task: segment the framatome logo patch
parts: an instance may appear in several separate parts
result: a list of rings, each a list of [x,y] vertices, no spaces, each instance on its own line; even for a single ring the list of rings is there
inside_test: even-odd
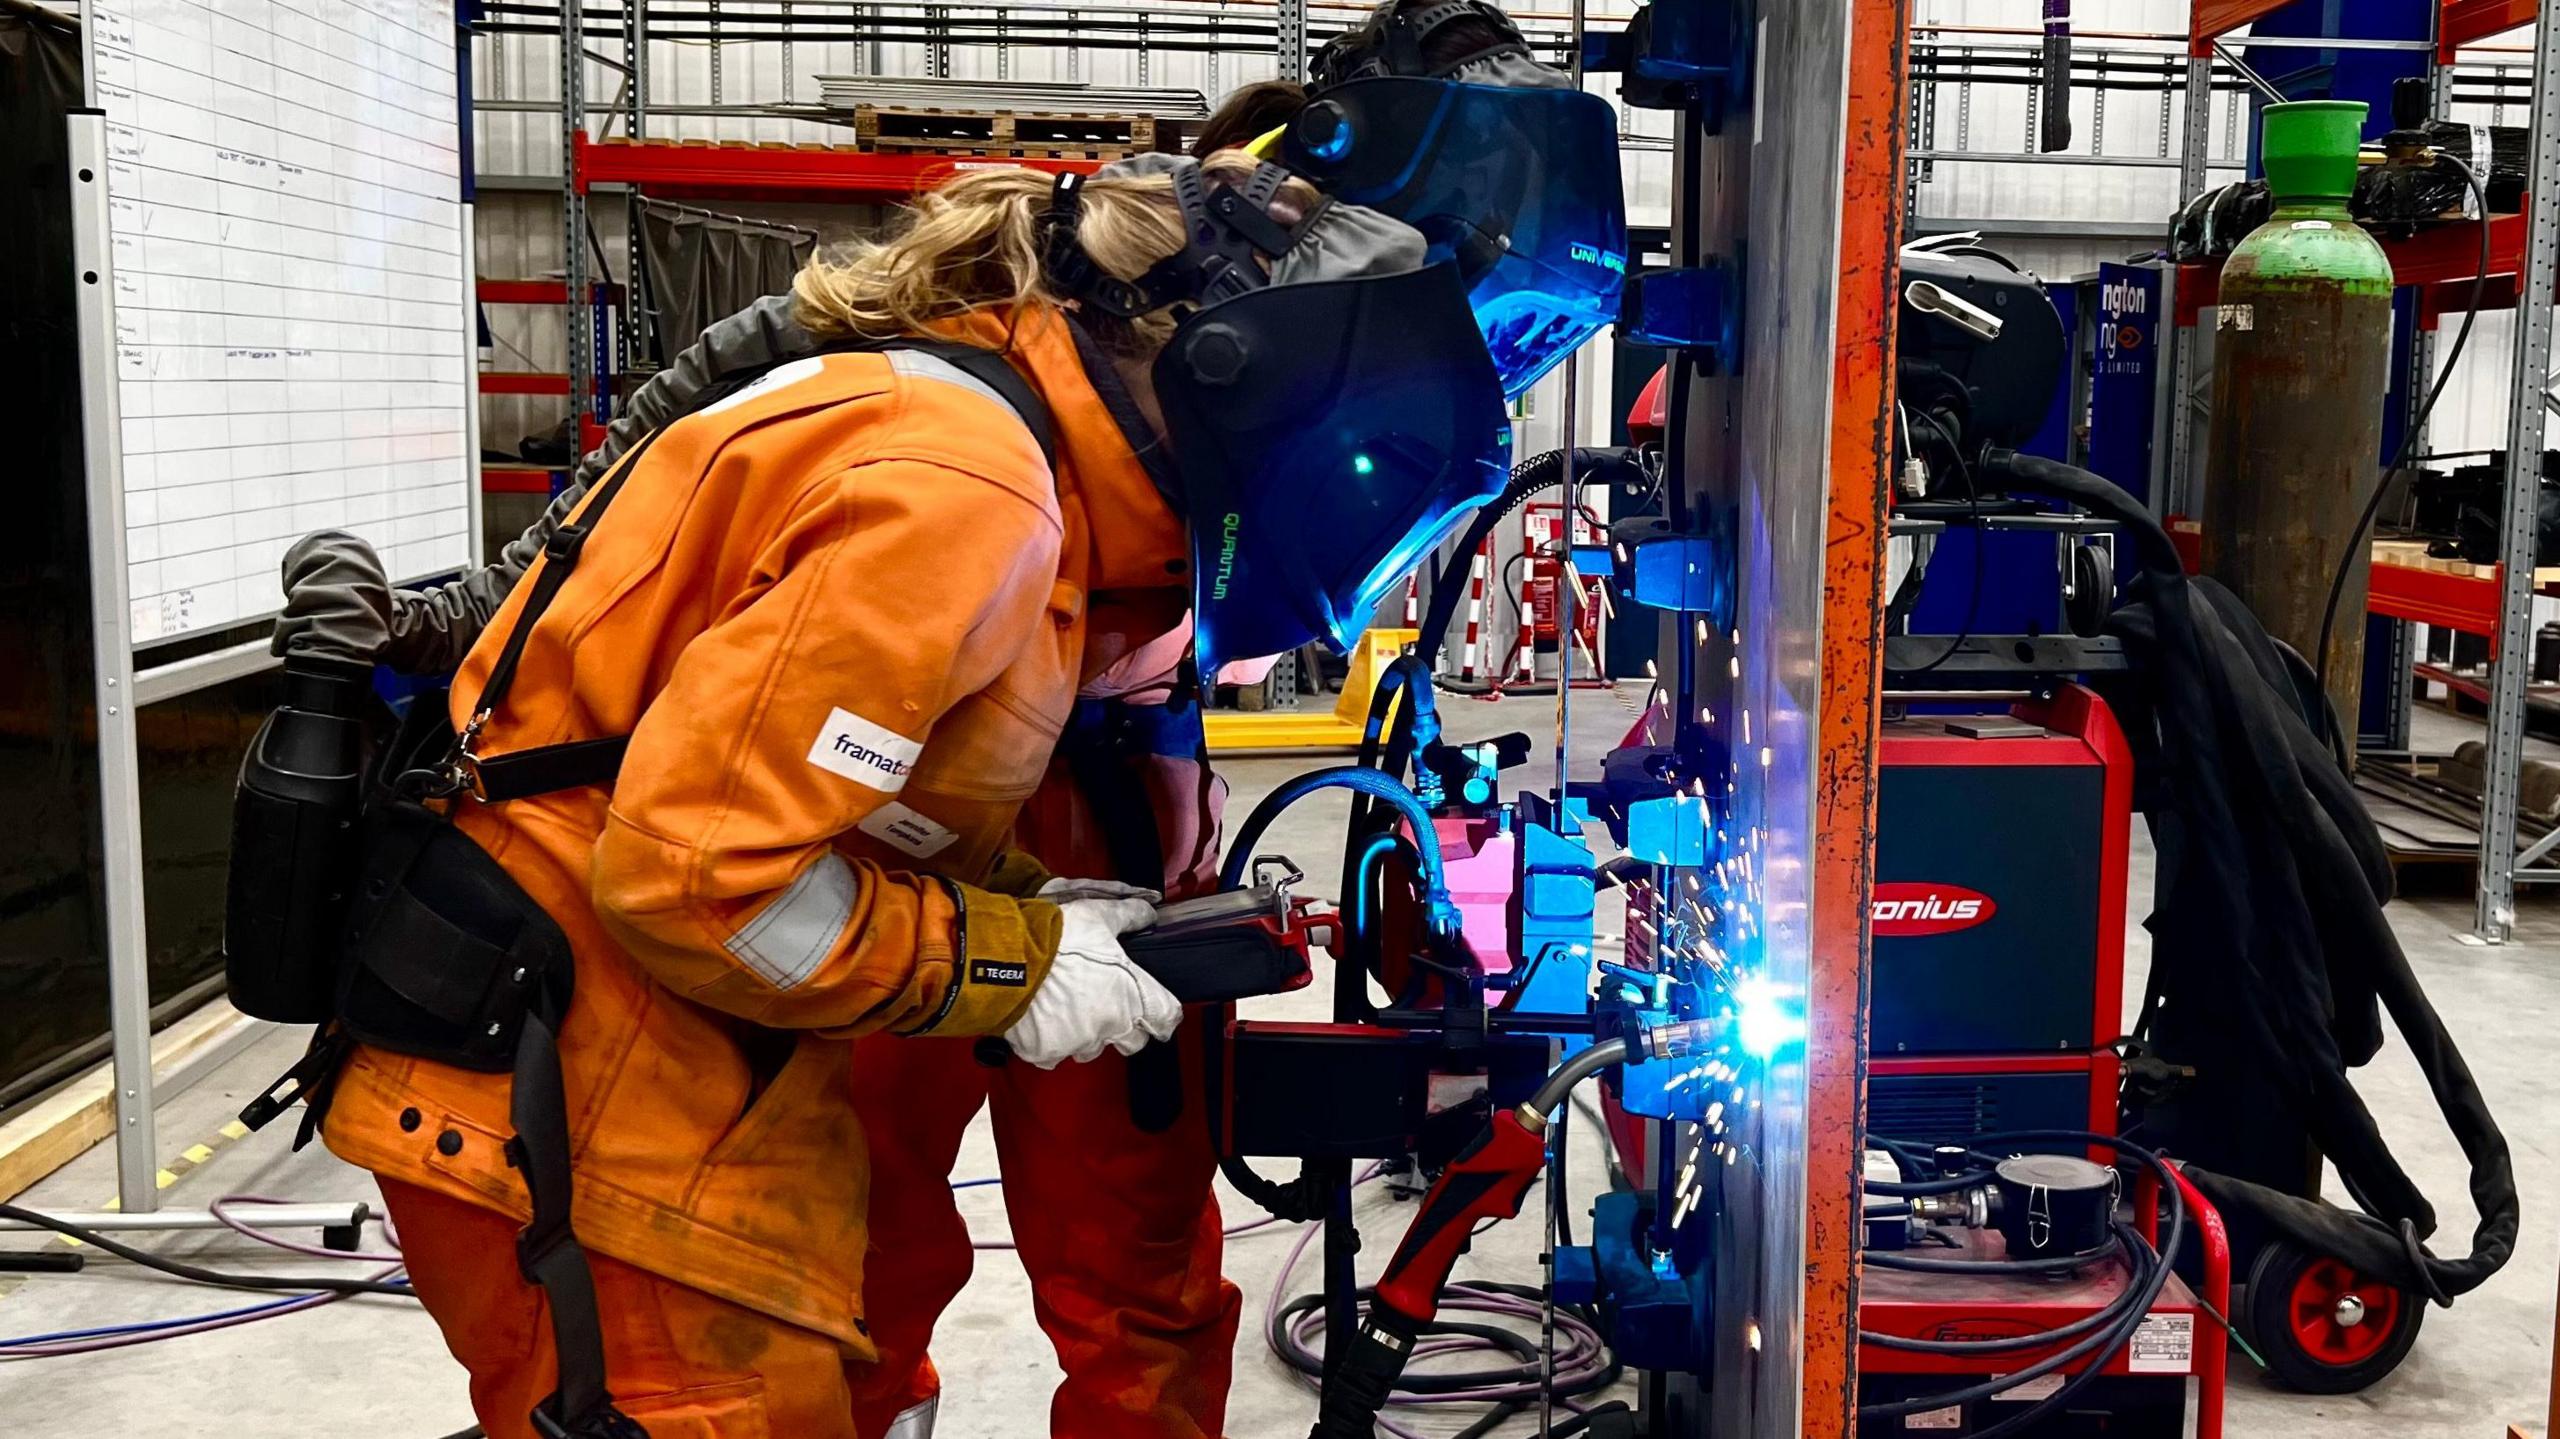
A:
[[[1871,929],[1876,937],[1913,937],[1953,933],[1984,923],[1996,913],[1997,904],[1991,897],[1961,886],[1931,882],[1898,881],[1877,883],[1871,910]]]
[[[837,707],[831,713],[807,755],[808,763],[882,792],[894,794],[903,787],[922,749],[921,744]]]

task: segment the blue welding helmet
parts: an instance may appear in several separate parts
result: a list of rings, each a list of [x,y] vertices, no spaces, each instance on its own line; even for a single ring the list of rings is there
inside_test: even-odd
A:
[[[1507,482],[1510,433],[1501,386],[1455,264],[1429,260],[1426,240],[1406,223],[1326,196],[1305,213],[1280,203],[1289,172],[1264,162],[1238,181],[1211,183],[1198,160],[1146,155],[1105,167],[1106,177],[1165,176],[1185,223],[1186,246],[1135,278],[1105,274],[1083,249],[1078,233],[1082,180],[1058,176],[1043,229],[1045,283],[1081,308],[1125,318],[1171,310],[1179,320],[1150,370],[1175,473],[1166,492],[1190,528],[1196,644],[1202,670],[1315,642],[1347,650],[1378,602],[1467,512],[1496,496]]]
[[[1456,265],[1506,396],[1517,396],[1618,315],[1626,263],[1627,241],[1615,113],[1602,98],[1568,88],[1466,83],[1404,74],[1347,80],[1323,91],[1295,117],[1283,136],[1281,162],[1336,199],[1399,219],[1425,236],[1431,258]]]
[[[1455,268],[1444,262],[1402,274],[1271,286],[1205,308],[1184,322],[1153,366],[1154,383],[1183,482],[1192,538],[1196,640],[1204,673],[1228,659],[1282,653],[1313,640],[1343,651],[1367,625],[1372,611],[1425,554],[1506,484],[1511,433],[1498,383]]]

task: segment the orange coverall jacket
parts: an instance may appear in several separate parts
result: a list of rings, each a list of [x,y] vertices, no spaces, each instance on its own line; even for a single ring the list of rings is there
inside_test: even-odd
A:
[[[481,755],[629,732],[633,738],[613,791],[585,788],[492,805],[461,801],[457,820],[564,929],[576,958],[576,993],[560,1037],[573,1137],[576,1230],[589,1248],[873,1354],[860,1311],[867,1171],[847,1065],[856,1034],[1001,1034],[1044,976],[1061,923],[1053,906],[984,889],[1083,683],[1178,622],[1186,607],[1183,533],[1086,374],[1063,317],[1045,308],[1022,313],[1007,353],[1053,411],[1056,473],[1008,407],[978,389],[913,372],[912,355],[846,354],[792,362],[744,393],[669,427],[633,469],[529,643],[510,697],[475,747]],[[345,1063],[323,1131],[336,1154],[391,1177],[525,1217],[527,1196],[505,1159],[509,1081],[366,1047]],[[462,725],[533,584],[518,585],[458,674],[452,720]],[[981,314],[947,333],[993,349],[1007,344],[1006,317]]]

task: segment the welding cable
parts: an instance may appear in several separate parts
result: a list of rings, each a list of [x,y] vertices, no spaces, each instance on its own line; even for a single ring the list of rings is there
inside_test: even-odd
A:
[[[1925,1273],[1975,1275],[2047,1275],[2072,1273],[2114,1251],[2114,1245],[2091,1253],[1996,1259],[1947,1259],[1910,1255],[1896,1249],[1866,1250],[1866,1262],[1873,1267]]]
[[[1459,1371],[1407,1372],[1389,1402],[1400,1407],[1490,1403],[1494,1408],[1452,1437],[1456,1439],[1482,1439],[1506,1422],[1527,1413],[1542,1391],[1539,1343],[1529,1335],[1497,1324],[1439,1319],[1423,1327],[1412,1360],[1497,1351],[1517,1357],[1518,1363]],[[1292,1275],[1324,1225],[1320,1219],[1304,1228],[1273,1280],[1264,1315],[1265,1339],[1272,1353],[1319,1392],[1324,1363],[1315,1346],[1324,1329],[1326,1296],[1317,1292],[1282,1301]],[[1570,1306],[1559,1311],[1555,1397],[1567,1403],[1615,1384],[1623,1371],[1598,1329],[1598,1316],[1586,1307]],[[1452,1282],[1441,1291],[1440,1308],[1531,1324],[1542,1316],[1543,1294],[1534,1287],[1482,1279]],[[1401,1439],[1424,1439],[1414,1431],[1380,1417],[1378,1429]],[[1385,1175],[1384,1164],[1373,1164],[1354,1180],[1355,1187]],[[1558,1421],[1554,1434],[1580,1433],[1587,1426]],[[1354,1296],[1364,1304],[1374,1298],[1373,1289],[1363,1285]]]
[[[1415,843],[1399,830],[1378,830],[1356,851],[1350,887],[1346,892],[1350,911],[1344,944],[1337,949],[1337,959],[1352,966],[1347,974],[1384,977],[1384,937],[1377,932],[1375,918],[1385,898],[1389,874],[1418,874],[1420,862]],[[1406,955],[1412,971],[1402,992],[1393,998],[1393,1007],[1401,1009],[1428,1007],[1425,988],[1433,976],[1453,985],[1468,984],[1475,976],[1463,968],[1442,962],[1425,951]],[[1374,1016],[1362,985],[1354,1013],[1337,1004],[1336,1021],[1362,1020]],[[1402,861],[1399,869],[1390,870],[1389,861]]]
[[[398,1251],[396,1235],[390,1235],[387,1215],[384,1228],[393,1248],[386,1251],[339,1250],[294,1240],[248,1222],[230,1212],[236,1207],[246,1205],[288,1205],[298,1201],[265,1195],[233,1194],[213,1200],[207,1210],[215,1220],[234,1233],[285,1252],[312,1258],[398,1264],[404,1258]]]
[[[2394,457],[2384,466],[2348,540],[2329,587],[2313,661],[2318,693],[2326,693],[2332,637],[2344,591],[2359,557],[2371,563],[2365,540],[2389,491],[2392,474],[2406,464],[2455,371],[2485,297],[2485,287],[2494,263],[2491,211],[2480,176],[2469,165],[2445,150],[2437,157],[2457,169],[2478,207],[2479,257],[2468,305],[2453,342],[2415,417],[2408,423]]]
[[[227,1328],[312,1308],[345,1296],[338,1292],[283,1298],[211,1313],[14,1337],[0,1337],[0,1358],[63,1357]],[[374,1277],[397,1286],[393,1292],[414,1297],[399,1274],[402,1258],[387,1215],[382,1221],[391,1252],[347,1251],[305,1244],[246,1222],[229,1211],[240,1205],[293,1203],[269,1196],[233,1194],[212,1201],[209,1212],[225,1227],[242,1236],[285,1251],[314,1258],[374,1263],[388,1266]]]
[[[1458,1433],[1457,1439],[1488,1435],[1504,1423],[1528,1412],[1532,1402],[1548,1391],[1565,1404],[1613,1386],[1624,1371],[1598,1331],[1596,1315],[1577,1306],[1557,1313],[1558,1352],[1553,1389],[1543,1387],[1540,1346],[1530,1335],[1496,1324],[1442,1319],[1422,1326],[1414,1360],[1483,1352],[1514,1355],[1518,1362],[1459,1371],[1406,1372],[1388,1402],[1398,1407],[1488,1404],[1491,1410]],[[1311,1228],[1285,1261],[1265,1310],[1266,1343],[1309,1387],[1320,1388],[1324,1361],[1314,1348],[1324,1329],[1326,1297],[1319,1293],[1278,1301],[1316,1229]],[[1450,1283],[1441,1294],[1440,1307],[1521,1323],[1536,1322],[1542,1314],[1538,1289],[1483,1280]],[[1406,1439],[1421,1439],[1414,1431],[1380,1417],[1378,1428]],[[1356,1294],[1366,1304],[1374,1295],[1365,1285]],[[1560,1423],[1554,1433],[1579,1432]]]
[[[282,1298],[212,1313],[166,1319],[139,1321],[28,1335],[0,1338],[0,1357],[54,1357],[48,1346],[88,1339],[150,1333],[209,1325],[219,1321],[260,1317],[305,1306],[312,1296]]]
[[[2190,1166],[2184,1173],[2221,1211],[2261,1222],[2306,1248],[2412,1294],[2448,1299],[2478,1287],[2511,1259],[2521,1224],[2512,1153],[2476,1079],[2417,976],[2384,909],[2393,873],[2379,832],[2327,739],[2313,729],[2283,663],[2247,606],[2210,578],[2189,578],[2159,520],[2121,488],[2081,468],[1995,449],[1983,464],[2021,489],[2062,499],[2119,525],[2140,564],[2129,603],[2107,620],[2133,664],[2130,676],[2102,688],[2129,733],[2145,737],[2139,776],[2155,824],[2179,836],[2152,922],[2161,937],[2137,1037],[2151,1037],[2162,1015],[2185,1015],[2187,1060],[2210,1055],[2224,1084],[2245,1071],[2282,1098],[2285,1116],[2338,1171],[2361,1214],[2307,1195]],[[2466,1161],[2474,1222],[2467,1256],[2440,1259],[2421,1243],[2436,1228],[2436,1209],[2381,1133],[2349,1074],[2383,1047],[2388,1015]]]
[[[1356,764],[1397,779],[1409,771],[1414,755],[1423,745],[1438,742],[1440,732],[1434,683],[1427,664],[1415,653],[1400,655],[1382,674],[1371,699]],[[1339,893],[1345,896],[1363,893],[1359,869],[1366,861],[1363,842],[1369,835],[1398,833],[1399,826],[1371,795],[1354,792],[1346,825],[1345,860]],[[1355,927],[1355,947],[1360,937]]]
[[[2104,1370],[2109,1359],[2130,1342],[2174,1268],[2160,1252],[2140,1243],[2139,1236],[2119,1223],[2119,1235],[2136,1259],[2125,1287],[2103,1312],[2107,1321],[2033,1364],[1963,1388],[1859,1407],[1860,1421],[1894,1418],[1982,1401],[2033,1382],[2085,1359],[2088,1363],[2065,1379],[2062,1388],[2020,1417],[2032,1421],[2052,1399],[2065,1401]],[[1982,1434],[2014,1432],[2021,1425],[2005,1423]],[[2034,1335],[2040,1345],[2056,1342],[2053,1334]],[[1966,1354],[1982,1352],[1968,1345],[1951,1352]],[[1862,1329],[1859,1340],[1866,1343],[1872,1336]]]
[[[0,1339],[0,1359],[67,1357],[222,1330],[310,1309],[347,1297],[345,1293],[325,1292],[284,1298],[212,1313]],[[378,1263],[384,1266],[372,1277],[395,1286],[394,1292],[413,1297],[401,1275],[401,1256],[397,1253],[342,1251],[300,1243],[243,1221],[228,1212],[234,1205],[290,1203],[261,1195],[227,1195],[211,1204],[212,1215],[229,1229],[258,1242],[310,1257]],[[383,1226],[395,1252],[398,1244],[386,1217]]]

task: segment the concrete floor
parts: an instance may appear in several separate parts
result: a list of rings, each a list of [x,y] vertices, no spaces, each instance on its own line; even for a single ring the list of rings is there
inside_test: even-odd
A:
[[[403,1301],[361,1299],[251,1326],[86,1357],[0,1364],[0,1432],[21,1439],[118,1439],[142,1433],[206,1433],[250,1439],[333,1434],[433,1439],[470,1423],[461,1377],[425,1316]],[[2393,1378],[2361,1396],[2324,1400],[2274,1391],[2236,1362],[2228,1433],[2256,1437],[2315,1422],[2329,1435],[2406,1439],[2473,1439],[2542,1415],[2557,1253],[2550,1218],[2529,1203],[2521,1251],[2506,1272],[2452,1310],[2432,1313],[2414,1354]],[[2398,931],[2506,1125],[2522,1190],[2534,1199],[2560,1188],[2560,1152],[2537,1121],[2560,1111],[2544,1055],[2560,1003],[2560,906],[2529,902],[2521,942],[2493,950],[2464,944],[2470,901],[2458,893],[2404,900],[2392,910]],[[941,1431],[945,1439],[1018,1439],[1038,1432],[1056,1369],[1031,1319],[1027,1285],[1011,1256],[991,1252],[944,1321],[937,1355],[949,1382]],[[163,1194],[169,1205],[197,1206],[226,1193],[365,1199],[370,1181],[317,1148],[291,1153],[289,1125],[225,1143],[219,1127],[293,1057],[297,1037],[279,1032],[163,1111],[162,1147],[172,1158],[201,1143],[213,1149]],[[161,1281],[109,1259],[80,1276],[0,1276],[0,1332],[12,1336],[231,1308],[247,1299]],[[1229,1429],[1232,1439],[1296,1439],[1312,1417],[1311,1399],[1260,1343],[1259,1318],[1300,1231],[1276,1226],[1233,1241],[1227,1267],[1248,1298]],[[2458,1154],[2439,1126],[2421,1080],[2396,1044],[2360,1076],[2360,1087],[2413,1172],[2426,1178],[2443,1214],[2443,1244],[2458,1248],[2471,1225]],[[1319,798],[1293,810],[1263,847],[1293,855],[1320,882],[1338,867],[1340,805]],[[1451,701],[1444,712],[1457,736],[1552,732],[1552,700]],[[1535,1283],[1537,1224],[1527,1220],[1483,1237],[1460,1272]],[[113,1194],[111,1159],[101,1148],[54,1175],[23,1202],[58,1208],[94,1207]],[[226,1234],[155,1240],[160,1247],[230,1267],[297,1272],[301,1263]],[[1606,749],[1625,728],[1632,695],[1577,696],[1576,766]],[[1310,761],[1279,757],[1226,762],[1239,818],[1257,795]],[[1372,1185],[1360,1201],[1364,1227],[1379,1236],[1400,1232],[1406,1212]],[[963,1148],[959,1177],[995,1174],[992,1145],[981,1123]],[[1000,1235],[1003,1217],[996,1192],[978,1188],[963,1198],[982,1235]],[[1323,985],[1264,1004],[1273,1016],[1320,1013]],[[2150,852],[2136,828],[2135,917],[2149,891]],[[2134,994],[2149,951],[2138,922],[2129,928]],[[1455,1417],[1413,1421],[1425,1435],[1453,1431]],[[1312,1255],[1285,1287],[1293,1294],[1311,1286]],[[1576,1167],[1596,1187],[1599,1168],[1586,1152]],[[1255,1217],[1230,1195],[1231,1223]]]

